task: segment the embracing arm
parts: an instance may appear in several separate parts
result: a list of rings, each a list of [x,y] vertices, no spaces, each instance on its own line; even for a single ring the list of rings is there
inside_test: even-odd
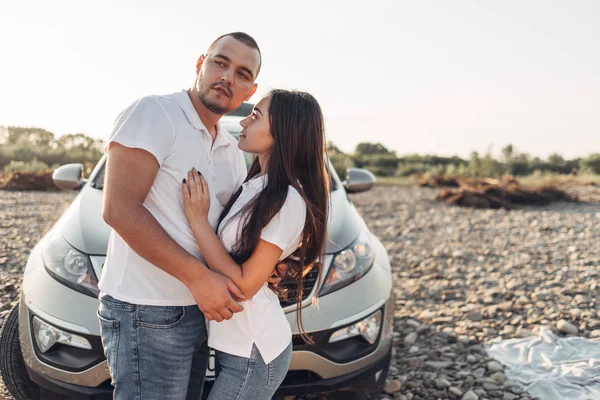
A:
[[[240,289],[246,298],[250,298],[255,295],[272,274],[275,267],[283,251],[277,246],[260,238],[257,248],[249,259],[240,265],[231,256],[225,248],[209,223],[207,219],[208,208],[210,203],[207,185],[203,177],[191,171],[188,175],[189,184],[184,184],[182,188],[186,213],[191,229],[204,257],[211,269],[224,275],[233,281]]]
[[[145,259],[186,284],[201,278],[206,272],[206,267],[198,260],[186,251],[173,240],[145,207],[143,203],[153,183],[159,167],[152,155],[144,150],[129,148],[117,143],[111,143],[107,160],[103,199],[103,218],[107,224],[111,226],[135,252]],[[135,171],[135,173],[122,174],[118,171]]]
[[[195,237],[206,260],[211,269],[224,275],[233,281],[240,289],[246,298],[251,298],[256,294],[271,275],[275,266],[278,262],[282,252],[280,248],[273,244],[260,239],[257,248],[249,259],[241,265],[235,262],[231,256],[226,250],[208,222],[198,221],[191,226]]]
[[[103,199],[103,218],[135,252],[148,261],[181,281],[190,289],[199,307],[209,319],[221,320],[231,318],[231,311],[241,311],[241,307],[234,301],[229,292],[240,293],[235,286],[207,269],[205,265],[175,242],[143,204],[151,188],[159,168],[156,158],[149,152],[141,149],[126,147],[116,142],[110,144],[106,170]],[[122,171],[129,171],[125,175]]]

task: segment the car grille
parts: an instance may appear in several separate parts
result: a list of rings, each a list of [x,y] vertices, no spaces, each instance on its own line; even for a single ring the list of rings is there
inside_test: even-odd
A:
[[[287,290],[287,298],[279,300],[282,307],[285,307],[296,304],[296,299],[298,295],[298,290],[296,281],[291,279],[284,279],[281,284],[281,287]],[[304,286],[302,295],[302,299],[305,300],[310,296],[318,279],[318,268],[313,268],[304,278]]]

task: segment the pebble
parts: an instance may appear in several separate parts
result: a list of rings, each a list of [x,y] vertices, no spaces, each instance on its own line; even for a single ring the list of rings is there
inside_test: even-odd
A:
[[[435,386],[439,389],[443,389],[448,388],[451,386],[451,382],[448,379],[444,378],[439,378],[435,380]]]
[[[408,346],[412,345],[417,341],[418,335],[416,332],[410,332],[404,339],[404,344]]]
[[[490,378],[500,384],[504,383],[506,378],[504,373],[499,371],[500,372],[496,372],[491,375]]]
[[[493,373],[498,372],[502,372],[504,369],[503,365],[496,361],[489,361],[487,365],[488,370]]]
[[[453,363],[452,361],[427,361],[426,360],[425,365],[432,367],[436,369],[442,369],[450,367]]]
[[[574,334],[574,335],[578,334],[578,328],[569,322],[563,319],[558,321],[556,326],[559,331],[569,334]]]
[[[485,370],[484,368],[479,368],[474,371],[473,370],[472,376],[476,378],[480,378],[484,376],[486,371]]]
[[[383,391],[388,394],[393,394],[399,391],[402,387],[402,383],[398,380],[395,379],[387,383],[384,388]]]
[[[479,397],[474,391],[470,390],[464,394],[462,398],[462,400],[479,400]]]

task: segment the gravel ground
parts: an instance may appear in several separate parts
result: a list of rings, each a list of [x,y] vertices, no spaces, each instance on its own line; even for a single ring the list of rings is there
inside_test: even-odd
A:
[[[3,325],[5,318],[17,301],[20,292],[22,272],[27,260],[30,251],[43,235],[48,230],[76,196],[75,192],[12,192],[0,190],[0,327]],[[4,387],[0,377],[0,399],[12,399]]]
[[[391,257],[397,302],[395,317],[395,346],[389,381],[384,393],[375,397],[381,399],[485,399],[520,400],[531,399],[505,378],[502,366],[487,357],[482,344],[499,336],[506,338],[523,337],[537,334],[546,325],[562,335],[577,335],[585,337],[600,337],[600,302],[597,297],[600,278],[600,246],[600,203],[563,203],[514,211],[463,209],[434,201],[438,190],[403,186],[381,186],[370,192],[351,197],[374,233],[382,240]],[[29,251],[74,197],[73,193],[0,192],[0,326],[19,292],[21,272]],[[587,187],[575,190],[583,200],[600,200],[600,188]],[[10,398],[0,383],[0,398]],[[326,399],[325,395],[310,398]]]

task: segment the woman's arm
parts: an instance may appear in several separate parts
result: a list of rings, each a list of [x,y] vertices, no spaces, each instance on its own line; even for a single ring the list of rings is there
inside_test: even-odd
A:
[[[249,259],[241,265],[235,262],[229,253],[225,248],[209,223],[207,218],[210,202],[207,184],[203,177],[194,171],[189,171],[188,176],[188,182],[183,185],[183,193],[185,213],[195,238],[204,257],[211,269],[224,275],[233,281],[247,298],[254,296],[271,275],[283,251],[277,246],[261,239],[255,251]]]

